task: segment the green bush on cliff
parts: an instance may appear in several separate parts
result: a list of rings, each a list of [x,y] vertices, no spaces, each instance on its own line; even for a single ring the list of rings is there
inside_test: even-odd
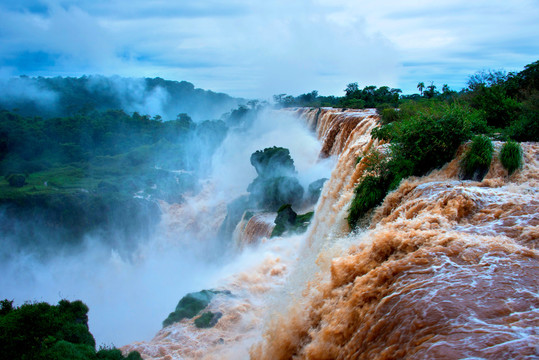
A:
[[[87,315],[89,308],[80,301],[72,301],[62,300],[56,305],[50,305],[44,302],[36,303],[27,303],[17,307],[13,307],[13,302],[6,299],[0,302],[0,346],[2,359],[49,360],[60,360],[69,359],[80,360],[115,359],[126,359],[119,350],[113,349],[108,353],[96,352],[94,336],[89,332]],[[142,359],[137,352],[133,352],[126,358],[132,360]]]
[[[361,217],[369,211],[381,203],[387,194],[388,186],[384,181],[383,177],[379,176],[368,175],[362,179],[354,191],[354,195],[347,220],[350,228],[354,228]]]
[[[502,147],[500,154],[500,160],[502,164],[509,174],[510,175],[516,170],[522,166],[522,149],[519,143],[510,140],[505,143]]]
[[[492,141],[486,135],[477,135],[472,140],[471,145],[464,155],[463,161],[464,179],[471,179],[480,181],[487,173],[492,159],[493,149]]]
[[[476,122],[480,121],[478,113],[468,108],[453,104],[454,105],[442,105],[433,108],[429,107],[395,123],[389,128],[391,143],[390,167],[398,173],[394,174],[402,179],[412,175],[421,176],[436,168],[440,167],[453,158],[456,151],[460,144],[472,135],[472,129],[476,127]]]
[[[440,167],[453,158],[460,144],[471,137],[474,132],[483,127],[484,123],[480,113],[465,106],[427,103],[425,104],[405,107],[399,115],[399,120],[373,130],[372,137],[390,142],[389,151],[385,155],[376,152],[372,152],[362,160],[367,162],[366,174],[360,181],[356,187],[347,220],[351,228],[355,227],[360,219],[370,210],[381,203],[389,191],[396,189],[401,181],[410,176],[423,176],[432,170]]]

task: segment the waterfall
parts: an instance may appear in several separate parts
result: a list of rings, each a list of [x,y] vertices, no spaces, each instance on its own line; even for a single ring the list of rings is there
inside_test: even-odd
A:
[[[481,182],[459,180],[459,163],[466,145],[462,145],[453,161],[423,177],[410,178],[402,182],[373,213],[370,223],[351,233],[346,220],[354,189],[367,166],[361,157],[374,147],[384,150],[387,145],[371,139],[370,132],[379,122],[374,110],[354,110],[297,108],[282,110],[295,116],[317,134],[320,144],[319,159],[336,158],[335,166],[316,205],[314,218],[306,234],[280,238],[267,238],[271,230],[270,214],[260,214],[245,220],[236,228],[242,251],[234,262],[222,271],[219,287],[231,293],[216,296],[207,309],[224,314],[212,329],[198,329],[188,320],[163,328],[152,341],[129,344],[123,350],[139,350],[145,359],[243,359],[304,359],[471,358],[531,358],[538,355],[539,331],[539,254],[536,249],[539,241],[539,144],[523,143],[524,167],[509,177],[497,158],[502,142],[495,142],[495,153],[489,172]],[[247,244],[254,238],[261,239],[255,246]]]
[[[339,255],[325,255],[327,243],[346,235],[342,233],[326,235],[321,239],[317,229],[322,219],[338,217],[333,226],[344,227],[342,210],[349,201],[351,189],[358,179],[349,173],[357,153],[347,148],[341,153],[338,164],[325,191],[327,198],[332,185],[340,184],[330,197],[331,205],[324,207],[321,200],[308,242],[326,243],[305,251],[317,251],[318,275],[306,284],[301,297],[296,297],[285,312],[275,314],[264,334],[264,339],[250,351],[254,359],[287,359],[292,358],[323,359],[452,358],[530,358],[538,355],[539,325],[539,267],[537,245],[539,238],[539,187],[538,181],[539,147],[536,143],[523,144],[525,168],[510,177],[495,156],[486,178],[480,182],[459,180],[458,173],[461,149],[457,158],[443,168],[424,177],[408,179],[389,195],[375,213],[368,229],[350,235],[348,240],[351,246]],[[495,146],[497,155],[502,143],[496,142]]]

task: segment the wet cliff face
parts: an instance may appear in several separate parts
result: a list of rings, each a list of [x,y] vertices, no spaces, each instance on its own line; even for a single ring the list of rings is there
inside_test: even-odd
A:
[[[262,240],[257,246],[246,246],[233,264],[222,271],[217,285],[232,292],[233,296],[216,297],[209,306],[210,311],[224,314],[213,329],[198,329],[188,320],[162,329],[151,342],[132,344],[124,349],[140,351],[146,359],[204,358],[213,359],[288,359],[295,358],[318,359],[458,358],[477,357],[488,359],[538,357],[539,254],[536,249],[539,236],[539,144],[523,144],[524,167],[509,177],[496,158],[502,143],[495,143],[494,160],[483,182],[462,181],[458,178],[461,149],[455,160],[425,177],[408,179],[386,198],[363,229],[350,234],[346,218],[353,191],[365,168],[365,164],[357,158],[373,147],[385,147],[370,138],[370,131],[378,123],[373,111],[342,111],[335,109],[288,109],[318,134],[321,144],[320,158],[334,155],[337,159],[330,180],[325,184],[310,227],[305,235]],[[268,219],[261,215],[245,221],[237,235],[243,242],[255,235],[264,237],[270,227]]]
[[[377,210],[368,229],[352,236],[349,242],[353,244],[346,252],[337,256],[325,254],[327,244],[339,240],[343,233],[325,235],[321,240],[315,230],[310,233],[309,244],[325,243],[305,251],[318,251],[319,272],[307,286],[302,299],[296,299],[285,314],[276,312],[263,341],[252,348],[251,357],[258,359],[283,359],[296,358],[319,359],[455,358],[478,357],[491,359],[506,358],[521,358],[537,356],[539,287],[539,256],[536,250],[539,234],[538,145],[523,143],[525,167],[510,178],[495,158],[486,177],[482,182],[462,181],[458,179],[458,159],[426,177],[405,181]],[[342,164],[351,164],[357,154],[344,149],[326,192],[333,205],[325,207],[320,203],[315,222],[341,212],[351,195],[349,185],[356,180]],[[347,185],[334,180],[340,177],[338,169],[345,169],[342,177],[349,178]],[[353,174],[361,171],[361,164],[357,164]],[[339,228],[337,219],[331,229]]]

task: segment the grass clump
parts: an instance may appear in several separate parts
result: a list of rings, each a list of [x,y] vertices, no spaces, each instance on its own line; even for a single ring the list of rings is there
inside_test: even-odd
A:
[[[482,135],[477,135],[472,140],[471,146],[466,152],[463,161],[464,179],[471,179],[481,181],[488,171],[492,159],[493,151],[493,144],[489,137]]]
[[[522,149],[519,143],[514,141],[510,140],[504,144],[500,152],[500,160],[503,166],[507,170],[510,175],[515,171],[522,166]]]

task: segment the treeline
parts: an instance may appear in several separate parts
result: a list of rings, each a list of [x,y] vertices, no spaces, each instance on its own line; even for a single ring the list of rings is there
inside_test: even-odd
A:
[[[302,94],[296,97],[284,94],[274,95],[274,102],[280,107],[327,107],[350,108],[358,109],[369,108],[375,108],[382,104],[397,107],[399,104],[401,90],[383,86],[379,88],[376,86],[367,86],[362,89],[359,88],[358,83],[349,83],[345,90],[345,96],[341,97],[331,96],[320,96],[316,90],[306,94]]]
[[[479,111],[480,115],[491,129],[501,129],[506,136],[519,141],[536,141],[539,137],[538,123],[539,105],[539,60],[525,66],[521,72],[483,71],[470,76],[467,87],[458,92],[450,89],[446,83],[440,89],[433,83],[427,85],[423,82],[419,82],[417,86],[420,94],[402,95],[400,89],[392,89],[386,86],[378,87],[370,86],[360,89],[357,83],[350,83],[344,91],[345,95],[341,97],[329,96],[319,96],[317,90],[296,97],[284,94],[275,95],[274,100],[277,105],[283,107],[299,106],[318,107],[323,106],[360,109],[365,108],[377,108],[383,117],[384,121],[390,121],[407,111],[419,111],[423,106],[427,107],[442,103],[449,104],[455,103]],[[407,109],[406,111],[395,112],[394,108]]]
[[[21,359],[30,360],[142,360],[139,352],[131,352],[125,357],[119,349],[103,347],[97,350],[95,340],[88,327],[88,308],[82,301],[75,301],[61,300],[56,306],[44,302],[34,303],[26,303],[18,307],[13,307],[13,301],[5,299],[0,302],[0,359],[5,360]]]
[[[130,113],[136,112],[154,115],[160,115],[166,118],[173,118],[179,113],[187,113],[197,121],[207,119],[213,119],[245,102],[245,100],[232,97],[226,94],[196,88],[192,83],[185,81],[172,81],[159,78],[130,78],[97,76],[67,77],[22,77],[0,80],[0,109],[12,111],[25,116],[56,117],[62,117],[80,114],[86,114],[93,111],[103,111],[115,109],[120,109]]]
[[[28,117],[6,111],[0,111],[0,204],[3,210],[1,233],[3,237],[15,239],[18,244],[42,242],[53,243],[78,243],[86,234],[95,234],[115,242],[136,244],[137,240],[148,238],[160,218],[160,212],[155,200],[160,199],[172,202],[181,202],[184,194],[196,192],[199,178],[206,175],[209,170],[212,154],[226,136],[228,127],[222,119],[195,123],[187,114],[179,114],[175,120],[164,121],[158,116],[152,117],[135,113],[130,115],[121,110],[109,110],[103,112],[93,111],[86,114],[52,118]],[[32,221],[32,226],[20,226],[26,221]]]

